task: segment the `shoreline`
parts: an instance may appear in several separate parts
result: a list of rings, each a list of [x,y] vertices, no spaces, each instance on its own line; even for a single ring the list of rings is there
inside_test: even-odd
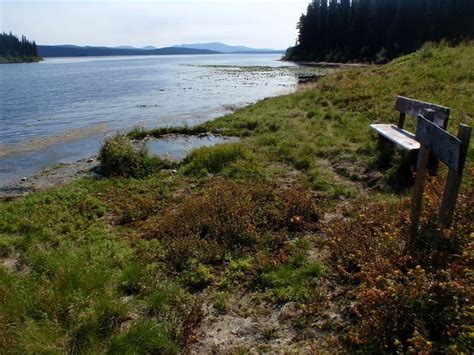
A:
[[[26,176],[0,187],[0,200],[11,200],[37,192],[46,190],[64,185],[78,179],[87,177],[98,178],[102,178],[100,171],[100,163],[97,155],[93,155],[70,163],[61,163],[47,167],[30,176]],[[133,138],[128,135],[134,142],[153,140],[170,140],[179,141],[179,137],[187,137],[184,139],[191,139],[192,137],[213,139],[211,137],[220,137],[231,140],[233,137],[211,132],[197,133],[190,128],[187,129],[183,127],[182,133],[166,133],[154,136],[152,132],[143,137],[137,138]],[[182,161],[189,152],[177,158],[170,157],[167,151],[166,154],[158,153],[152,154],[164,159],[169,159],[178,161]],[[202,147],[198,145],[192,149]],[[222,143],[217,142],[216,145]],[[184,148],[185,144],[181,144]]]
[[[42,57],[23,58],[11,58],[0,57],[0,64],[12,64],[31,63],[38,63],[44,60],[44,58]]]
[[[43,191],[51,188],[58,187],[83,177],[99,177],[98,170],[100,166],[96,156],[90,156],[92,157],[82,159],[72,163],[61,163],[51,167],[46,168],[31,176],[22,178],[21,180],[14,182],[5,186],[0,187],[0,200],[11,200],[40,191]]]

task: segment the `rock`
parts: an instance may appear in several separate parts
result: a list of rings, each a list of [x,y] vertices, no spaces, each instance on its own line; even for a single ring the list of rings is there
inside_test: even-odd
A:
[[[21,181],[23,181],[23,182],[28,180],[27,177],[22,177]]]
[[[90,158],[86,161],[89,163],[92,163],[96,160],[94,158]]]
[[[177,172],[177,170],[176,169],[172,169],[171,172],[172,174],[176,174]]]

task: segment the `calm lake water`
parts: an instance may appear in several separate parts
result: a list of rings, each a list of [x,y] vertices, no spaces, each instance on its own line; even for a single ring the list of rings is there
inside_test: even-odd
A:
[[[59,163],[69,163],[95,154],[105,135],[118,130],[126,130],[138,125],[149,127],[177,125],[194,125],[217,117],[229,112],[234,108],[246,105],[267,97],[292,92],[297,83],[293,64],[278,61],[279,55],[226,55],[56,58],[51,58],[39,63],[0,65],[0,186],[9,184],[25,176],[31,175],[46,167]]]

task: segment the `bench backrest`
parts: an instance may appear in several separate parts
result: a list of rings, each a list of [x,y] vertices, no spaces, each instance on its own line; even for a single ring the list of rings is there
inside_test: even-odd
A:
[[[432,109],[434,112],[434,118],[433,122],[440,127],[446,130],[450,113],[450,109],[446,107],[430,103],[420,101],[401,96],[397,96],[395,107],[398,112],[400,112],[400,116],[398,124],[399,128],[403,128],[405,116],[406,115],[412,116],[416,118],[418,115],[423,114],[426,109]]]

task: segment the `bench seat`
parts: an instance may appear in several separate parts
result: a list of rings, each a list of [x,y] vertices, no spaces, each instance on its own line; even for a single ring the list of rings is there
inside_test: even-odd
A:
[[[404,130],[393,124],[370,124],[371,128],[378,132],[381,135],[405,149],[409,151],[416,150],[420,149],[420,143],[415,140],[415,135],[408,131]]]

